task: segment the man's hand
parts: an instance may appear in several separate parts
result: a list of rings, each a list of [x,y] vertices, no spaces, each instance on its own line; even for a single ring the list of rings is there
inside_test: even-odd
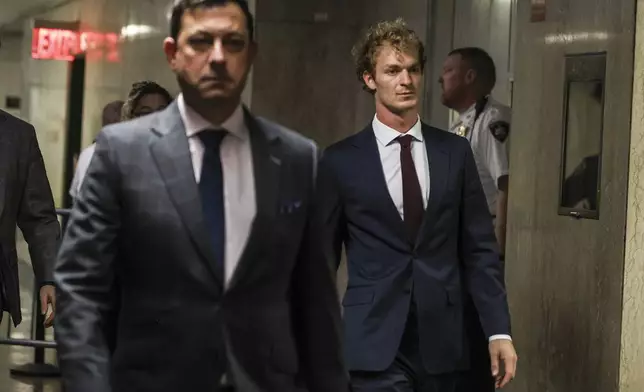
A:
[[[498,389],[503,388],[515,377],[516,371],[516,367],[518,358],[515,350],[512,341],[504,339],[497,340],[492,340],[489,344],[489,350],[491,361],[491,366],[492,374],[495,379],[495,387]],[[500,363],[504,364],[504,371],[500,372]]]
[[[51,304],[52,311],[46,318],[44,322],[45,327],[52,327],[55,315],[56,307],[55,287],[52,285],[43,285],[40,290],[41,311],[43,315],[47,315],[48,305]]]

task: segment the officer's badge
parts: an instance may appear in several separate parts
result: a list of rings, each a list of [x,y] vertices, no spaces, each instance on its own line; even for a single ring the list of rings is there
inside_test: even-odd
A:
[[[510,130],[510,126],[508,122],[502,121],[497,121],[490,124],[489,129],[493,136],[496,140],[502,143],[506,140],[509,135]]]
[[[464,125],[462,125],[457,128],[456,134],[463,137],[466,136],[468,128]]]

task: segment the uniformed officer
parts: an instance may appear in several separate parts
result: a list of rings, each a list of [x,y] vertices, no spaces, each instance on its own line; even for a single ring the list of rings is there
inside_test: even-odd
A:
[[[466,138],[471,144],[490,212],[494,218],[495,231],[502,255],[505,249],[508,179],[509,170],[508,157],[508,143],[510,131],[511,109],[491,98],[490,94],[496,82],[496,72],[494,62],[487,52],[479,48],[460,48],[452,51],[444,62],[443,71],[439,81],[442,87],[442,101],[445,106],[458,112],[460,116],[449,130]]]

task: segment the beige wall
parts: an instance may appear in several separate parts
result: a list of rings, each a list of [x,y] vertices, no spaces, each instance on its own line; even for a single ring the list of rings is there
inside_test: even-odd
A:
[[[22,37],[18,36],[0,36],[2,43],[0,50],[0,108],[16,116],[21,116],[21,110],[10,110],[4,107],[6,96],[14,96],[22,98],[23,94],[21,61],[22,53]]]

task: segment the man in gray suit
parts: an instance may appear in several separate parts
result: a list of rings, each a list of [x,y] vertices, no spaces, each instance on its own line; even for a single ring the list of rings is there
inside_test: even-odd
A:
[[[59,295],[59,312],[55,329],[66,392],[127,392],[219,391],[223,379],[235,385],[237,391],[322,392],[343,392],[349,389],[341,353],[339,304],[335,288],[333,267],[325,263],[310,223],[317,150],[313,142],[274,123],[253,116],[239,102],[256,51],[252,17],[245,0],[176,1],[171,18],[171,34],[163,44],[171,69],[176,73],[182,92],[174,103],[161,112],[105,128],[98,137],[96,150],[67,228],[55,274]],[[116,276],[119,282],[120,300],[115,350],[110,356],[102,325],[111,307],[110,293]]]
[[[51,326],[55,312],[55,290],[53,284],[53,269],[60,238],[60,226],[57,218],[52,194],[34,128],[29,124],[0,110],[0,322],[4,311],[9,312],[16,327],[22,321],[16,246],[16,225],[20,228],[29,246],[29,251],[36,280],[40,287],[41,310],[44,315],[50,305],[51,309],[45,320],[45,326]]]

